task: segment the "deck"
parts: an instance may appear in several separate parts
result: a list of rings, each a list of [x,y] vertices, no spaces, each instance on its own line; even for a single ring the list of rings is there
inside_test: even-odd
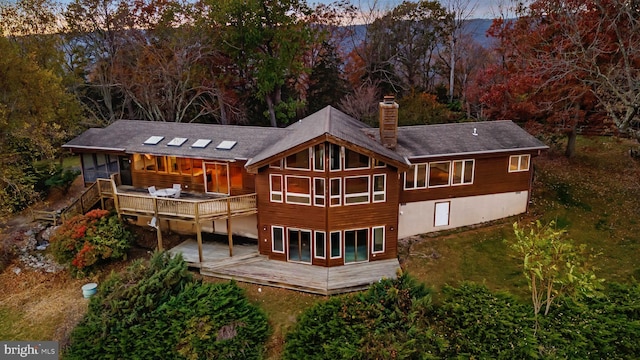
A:
[[[400,266],[397,259],[358,263],[335,267],[323,267],[304,264],[272,260],[258,253],[257,244],[245,245],[234,245],[234,257],[229,257],[228,245],[216,242],[205,242],[202,246],[205,261],[198,264],[198,243],[194,240],[188,240],[169,250],[173,254],[181,253],[190,266],[200,268],[201,275],[256,284],[283,288],[324,295],[330,295],[367,289],[371,284],[383,278],[396,278]]]

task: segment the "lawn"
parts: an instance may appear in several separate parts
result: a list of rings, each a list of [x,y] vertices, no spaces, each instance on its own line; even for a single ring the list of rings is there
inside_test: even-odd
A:
[[[479,226],[426,235],[401,249],[403,268],[420,281],[437,290],[445,284],[456,285],[463,281],[471,281],[484,284],[494,291],[508,291],[529,302],[527,284],[521,273],[519,260],[510,256],[504,239],[513,239],[512,224],[517,221],[524,224],[539,219],[545,222],[554,220],[568,231],[569,236],[577,242],[586,244],[597,257],[598,276],[608,281],[627,282],[640,277],[640,163],[628,156],[629,147],[638,145],[629,140],[605,137],[601,138],[579,138],[576,157],[570,160],[561,156],[561,150],[554,150],[534,160],[536,172],[533,194],[529,213]],[[0,275],[0,339],[62,339],[72,325],[86,310],[86,300],[82,299],[80,287],[84,281],[70,279],[66,274],[48,275],[36,273],[15,275],[9,269]],[[278,359],[282,351],[284,338],[302,312],[326,297],[281,289],[241,283],[251,301],[261,307],[266,313],[272,326],[273,333],[267,347],[267,359]]]

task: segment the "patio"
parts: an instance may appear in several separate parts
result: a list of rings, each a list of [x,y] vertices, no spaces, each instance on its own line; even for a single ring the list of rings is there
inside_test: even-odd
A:
[[[229,245],[221,242],[207,241],[202,244],[203,258],[207,260],[199,264],[198,259],[198,245],[196,240],[190,239],[169,250],[173,254],[182,253],[189,266],[199,268],[202,275],[268,286],[278,287],[323,295],[330,295],[367,289],[371,284],[383,278],[396,278],[400,266],[397,259],[357,263],[334,267],[324,267],[298,263],[270,260],[265,256],[259,254],[257,244],[253,243],[236,244],[233,248],[233,257],[229,256]]]

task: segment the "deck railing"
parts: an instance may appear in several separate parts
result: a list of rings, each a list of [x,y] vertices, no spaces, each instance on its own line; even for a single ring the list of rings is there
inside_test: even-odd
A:
[[[213,199],[194,200],[190,199],[160,198],[142,194],[131,194],[118,192],[117,196],[118,210],[123,213],[140,213],[152,216],[156,215],[195,219],[195,218],[204,219],[227,215],[227,216],[256,210],[256,194],[251,194]]]

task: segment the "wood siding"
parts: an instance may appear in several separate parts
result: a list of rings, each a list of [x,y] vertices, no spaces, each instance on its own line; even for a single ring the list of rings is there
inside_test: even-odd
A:
[[[487,156],[465,157],[434,159],[425,160],[424,162],[412,160],[413,163],[420,163],[456,160],[475,159],[474,178],[472,184],[446,186],[442,187],[410,190],[404,189],[404,174],[402,177],[400,187],[401,191],[400,198],[400,203],[405,203],[481,195],[530,190],[530,184],[533,168],[532,162],[528,171],[512,172],[508,172],[509,162],[509,156],[523,153],[513,153],[511,154],[501,154],[498,156]]]

